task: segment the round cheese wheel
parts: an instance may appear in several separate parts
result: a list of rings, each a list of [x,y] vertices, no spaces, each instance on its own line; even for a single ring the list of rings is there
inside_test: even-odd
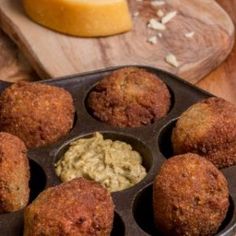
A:
[[[70,35],[87,37],[106,36],[125,32],[131,29],[132,25],[131,18],[128,9],[127,0],[49,0],[42,0],[38,1],[34,0],[23,0],[23,5],[27,15],[36,22],[51,29]]]

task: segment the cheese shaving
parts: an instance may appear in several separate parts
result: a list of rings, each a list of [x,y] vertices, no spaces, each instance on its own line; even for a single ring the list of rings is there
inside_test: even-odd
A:
[[[171,65],[175,67],[179,67],[179,62],[177,60],[176,56],[170,53],[165,57],[166,62]]]
[[[161,22],[162,24],[166,24],[170,21],[177,15],[177,11],[174,11],[170,12],[164,16],[161,20]]]
[[[192,38],[195,34],[195,32],[187,32],[189,33],[185,33],[185,37],[190,38]]]
[[[151,44],[156,44],[157,42],[157,36],[152,36],[148,38],[147,42],[149,42]]]
[[[161,6],[166,4],[165,1],[157,0],[152,0],[151,3],[152,6],[156,7]]]
[[[165,30],[166,28],[166,26],[165,25],[161,23],[157,20],[153,18],[149,20],[148,27],[149,28],[156,30]]]

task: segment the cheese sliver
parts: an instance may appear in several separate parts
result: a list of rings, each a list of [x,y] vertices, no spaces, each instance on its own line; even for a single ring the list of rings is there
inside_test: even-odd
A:
[[[125,32],[131,29],[132,25],[131,19],[128,8],[127,1],[125,0],[23,0],[23,5],[27,15],[36,22],[51,29],[71,35],[87,37],[106,36]]]

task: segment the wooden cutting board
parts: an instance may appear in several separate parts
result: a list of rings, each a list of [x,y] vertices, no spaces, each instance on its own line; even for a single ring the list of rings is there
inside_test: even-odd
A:
[[[150,18],[156,17],[157,8],[150,5],[150,0],[143,1],[131,0],[129,2],[130,8],[132,13],[139,12],[139,16],[133,17],[134,26],[132,31],[127,33],[110,37],[100,38],[79,38],[67,36],[47,29],[31,21],[24,13],[20,0],[0,0],[0,22],[3,29],[16,43],[24,53],[38,74],[43,78],[55,77],[84,72],[115,65],[136,64],[143,64],[152,65],[168,71],[180,76],[189,81],[195,83],[219,65],[227,56],[231,50],[234,42],[234,27],[232,21],[223,9],[214,0],[166,0],[166,4],[160,8],[165,12],[169,12],[175,9],[178,13],[177,16],[167,24],[167,28],[162,34],[162,38],[158,38],[157,44],[152,45],[146,41],[149,37],[157,34],[157,32],[147,28],[147,23]],[[181,64],[177,69],[165,62],[165,56],[169,53],[173,53]],[[188,38],[184,35],[189,32],[195,32],[193,38]]]

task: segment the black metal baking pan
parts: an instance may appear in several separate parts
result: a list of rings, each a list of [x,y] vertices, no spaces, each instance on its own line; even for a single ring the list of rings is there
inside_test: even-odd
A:
[[[75,139],[88,136],[97,131],[101,132],[107,138],[124,141],[128,143],[143,156],[143,163],[148,173],[146,177],[138,184],[130,188],[123,191],[111,193],[115,204],[115,218],[113,227],[112,236],[134,236],[161,235],[154,227],[152,213],[152,182],[163,162],[172,155],[170,137],[173,126],[180,114],[193,104],[202,99],[212,96],[212,95],[168,73],[152,67],[142,66],[137,66],[158,75],[167,85],[171,93],[172,106],[167,116],[149,125],[138,128],[117,128],[99,121],[92,116],[86,106],[86,99],[89,92],[99,80],[113,71],[122,67],[116,67],[78,75],[74,75],[52,80],[42,81],[44,83],[53,85],[65,88],[72,94],[76,111],[74,126],[68,135],[54,144],[39,148],[28,150],[28,156],[30,160],[31,172],[30,189],[31,187],[30,202],[44,189],[50,186],[56,185],[61,182],[56,175],[54,169],[54,164],[61,156],[65,151],[70,142]],[[236,212],[235,208],[236,198],[236,166],[222,169],[229,183],[230,195],[230,207],[226,218],[216,235],[227,236],[235,235],[236,229]],[[7,236],[19,236],[23,234],[23,210],[13,213],[9,213],[0,215],[0,235]],[[0,82],[0,92],[11,84],[6,82]]]

